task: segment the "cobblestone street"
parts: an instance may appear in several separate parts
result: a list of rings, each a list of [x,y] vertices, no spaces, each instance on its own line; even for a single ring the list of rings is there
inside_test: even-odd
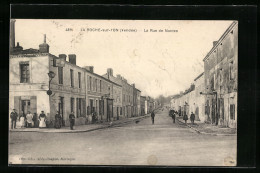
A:
[[[109,128],[81,133],[49,133],[27,132],[10,132],[9,144],[9,163],[38,164],[60,164],[115,165],[158,165],[193,166],[231,166],[235,165],[236,155],[236,136],[216,136],[199,134],[185,125],[177,121],[173,125],[171,117],[168,116],[168,111],[164,110],[156,113],[154,126],[149,117],[136,122],[114,126],[113,128]]]

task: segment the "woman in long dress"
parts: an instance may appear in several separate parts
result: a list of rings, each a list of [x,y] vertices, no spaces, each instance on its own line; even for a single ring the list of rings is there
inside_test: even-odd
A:
[[[57,114],[55,116],[55,128],[57,128],[57,129],[61,128],[61,120],[62,118],[58,111],[57,110]]]
[[[19,123],[21,128],[25,128],[25,124],[26,120],[24,112],[22,112],[22,113],[19,117]]]
[[[39,128],[46,128],[46,114],[45,116],[44,111],[41,111],[41,114],[39,116]]]

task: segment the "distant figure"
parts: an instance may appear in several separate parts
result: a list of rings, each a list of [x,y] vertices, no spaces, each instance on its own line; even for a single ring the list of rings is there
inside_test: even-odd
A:
[[[190,120],[192,124],[194,124],[195,116],[196,115],[192,112],[191,111]]]
[[[151,114],[152,124],[154,124],[154,118],[155,116],[154,109]]]
[[[172,112],[171,116],[172,114],[173,123],[175,123],[175,117],[176,119],[175,111],[172,111]]]
[[[188,117],[186,113],[184,113],[183,120],[185,121],[185,125],[187,123]]]
[[[29,110],[26,116],[27,127],[30,128],[34,127],[33,126],[33,116]]]
[[[19,114],[17,114],[15,109],[14,108],[10,115],[11,121],[11,129],[16,128],[16,122],[18,115]]]
[[[73,112],[71,112],[70,116],[69,114],[70,128],[72,130],[74,130],[73,127],[75,123],[75,116]]]
[[[22,110],[22,113],[19,117],[19,123],[21,128],[25,128],[26,124],[25,126],[26,122],[26,118],[24,113]]]
[[[55,116],[55,128],[57,129],[61,128],[61,120],[62,118],[60,114],[59,115],[59,111],[58,110]]]
[[[41,114],[39,116],[39,128],[46,128],[46,114],[45,116],[44,111],[41,111]]]

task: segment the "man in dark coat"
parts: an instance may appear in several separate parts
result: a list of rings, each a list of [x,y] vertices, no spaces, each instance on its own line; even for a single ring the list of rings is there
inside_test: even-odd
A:
[[[55,128],[57,129],[61,128],[62,122],[61,123],[62,118],[59,112],[58,110],[55,116]]]
[[[71,112],[70,116],[69,114],[70,128],[71,130],[75,130],[73,128],[75,121],[75,116],[73,112]]]
[[[185,111],[183,118],[183,120],[185,121],[185,125],[187,123],[188,117]]]
[[[194,124],[195,116],[195,115],[192,111],[191,113],[190,120],[192,124]]]
[[[154,118],[155,116],[154,109],[151,114],[152,124],[154,124]]]
[[[175,117],[176,119],[175,111],[172,111],[172,112],[171,116],[172,114],[173,123],[175,123]]]
[[[17,114],[15,109],[14,108],[10,115],[11,121],[11,129],[15,128],[16,130],[16,122],[18,115],[19,114]]]

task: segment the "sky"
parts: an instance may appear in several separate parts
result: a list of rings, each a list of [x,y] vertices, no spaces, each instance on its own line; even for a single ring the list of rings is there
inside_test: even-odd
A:
[[[217,41],[233,21],[200,21],[160,20],[62,20],[16,19],[15,28],[15,41],[19,43],[25,49],[32,48],[39,49],[39,44],[43,43],[44,34],[46,34],[46,40],[50,47],[50,53],[57,56],[60,54],[77,54],[77,66],[94,66],[94,72],[100,75],[106,74],[107,68],[113,68],[114,77],[118,73],[125,78],[130,84],[135,83],[136,88],[140,90],[144,96],[158,97],[159,95],[168,96],[176,94],[187,89],[197,76],[204,71],[203,63],[203,59],[213,46],[213,41]],[[166,29],[176,32],[164,32]]]

